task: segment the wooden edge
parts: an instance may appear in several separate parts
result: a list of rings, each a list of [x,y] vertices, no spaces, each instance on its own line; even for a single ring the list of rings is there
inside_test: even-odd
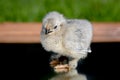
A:
[[[41,23],[1,23],[0,26],[0,43],[40,43],[40,35],[41,27]],[[120,23],[94,23],[93,21],[92,25],[93,23],[93,41],[91,42],[120,42]]]
[[[93,31],[93,42],[120,42],[120,23],[93,23],[94,30]]]

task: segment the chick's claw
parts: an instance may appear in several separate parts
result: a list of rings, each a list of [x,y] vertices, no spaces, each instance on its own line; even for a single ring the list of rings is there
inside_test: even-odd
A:
[[[53,60],[50,62],[50,66],[53,68],[59,64],[61,63],[57,60]]]
[[[69,64],[68,60],[69,62],[68,57],[64,56],[61,56],[57,59],[52,60],[54,59],[52,59],[51,63],[50,61],[50,65],[54,70],[55,72],[59,73],[64,72],[68,72],[70,70],[69,66],[68,62]]]
[[[69,65],[67,64],[63,65],[58,65],[54,67],[54,71],[58,73],[67,72],[69,71]]]

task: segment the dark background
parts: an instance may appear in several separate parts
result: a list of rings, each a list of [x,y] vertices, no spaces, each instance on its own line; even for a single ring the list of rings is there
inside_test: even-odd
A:
[[[1,70],[4,79],[8,78],[9,79],[14,79],[19,80],[17,79],[28,80],[47,80],[51,77],[54,76],[54,72],[52,70],[49,66],[49,60],[51,53],[45,51],[42,47],[40,43],[32,44],[5,44],[1,43],[0,46],[1,67],[2,66],[1,68],[2,72]],[[89,80],[106,80],[111,79],[115,80],[115,79],[119,73],[116,72],[119,72],[118,69],[120,49],[120,43],[92,43],[91,45],[92,53],[89,54],[87,58],[80,63],[78,71],[79,73],[83,73],[86,74]]]

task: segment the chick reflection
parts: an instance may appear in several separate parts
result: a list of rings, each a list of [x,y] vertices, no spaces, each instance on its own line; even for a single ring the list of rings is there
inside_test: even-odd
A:
[[[48,80],[87,80],[87,77],[83,74],[79,74],[76,69],[72,69],[74,70],[71,70],[67,72],[59,73],[55,76]]]

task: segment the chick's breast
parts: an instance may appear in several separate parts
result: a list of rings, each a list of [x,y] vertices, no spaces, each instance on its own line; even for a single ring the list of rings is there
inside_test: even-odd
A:
[[[62,43],[62,36],[61,35],[57,36],[59,35],[55,35],[45,36],[44,34],[42,35],[41,36],[41,43],[45,50],[50,51],[61,54],[65,53],[64,52],[64,51]]]

